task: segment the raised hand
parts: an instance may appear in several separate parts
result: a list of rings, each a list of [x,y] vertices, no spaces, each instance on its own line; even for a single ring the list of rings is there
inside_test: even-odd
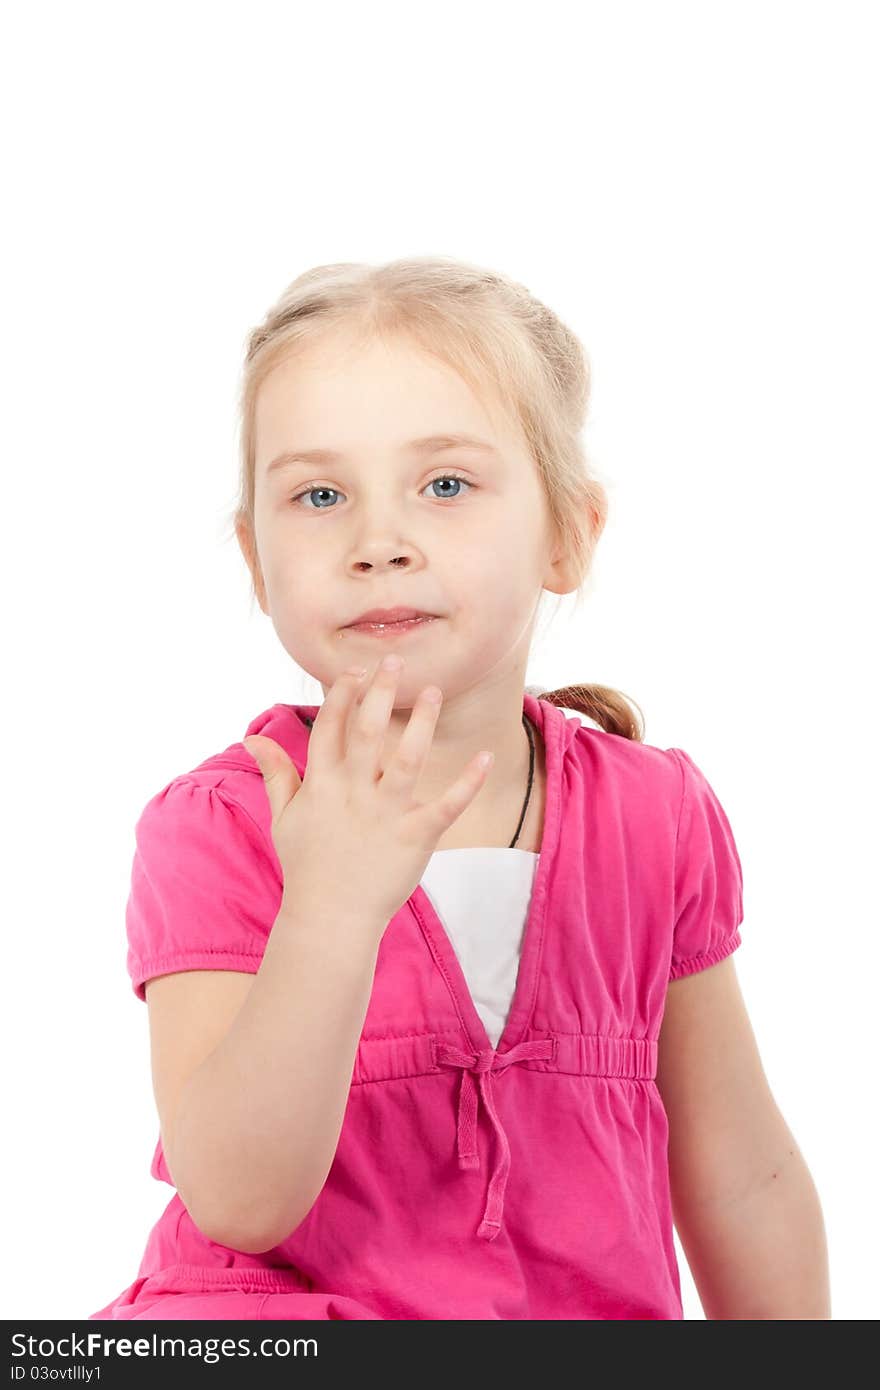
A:
[[[273,842],[283,871],[285,899],[318,912],[362,913],[366,920],[380,924],[381,932],[418,885],[440,838],[473,801],[486,780],[493,755],[476,754],[441,796],[424,804],[415,799],[415,787],[431,746],[443,695],[436,686],[421,690],[395,753],[381,774],[380,765],[403,658],[398,670],[388,670],[381,661],[368,681],[348,668],[329,689],[312,726],[307,764],[302,781],[286,752],[272,738],[250,735],[243,743],[260,767],[271,807]]]

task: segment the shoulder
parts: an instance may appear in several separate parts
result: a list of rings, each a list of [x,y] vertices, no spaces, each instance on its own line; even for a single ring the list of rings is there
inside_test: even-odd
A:
[[[676,749],[664,749],[649,743],[630,739],[578,722],[568,739],[566,753],[571,762],[574,773],[585,781],[593,797],[619,806],[630,813],[677,819],[683,796],[682,768]]]
[[[178,774],[149,797],[137,821],[138,840],[155,831],[163,837],[214,834],[219,848],[223,839],[241,841],[259,839],[275,858],[271,835],[271,812],[262,775],[256,762],[240,740],[210,755],[193,767]],[[243,736],[259,733],[276,741],[291,758],[302,777],[304,770],[308,729],[299,713],[301,707],[278,704],[252,719]]]

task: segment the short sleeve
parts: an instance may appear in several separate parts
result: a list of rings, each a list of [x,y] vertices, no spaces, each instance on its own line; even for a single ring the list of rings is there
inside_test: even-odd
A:
[[[126,912],[127,967],[136,996],[146,1002],[145,981],[152,977],[183,970],[205,969],[256,972],[281,903],[284,882],[271,857],[259,826],[239,803],[216,788],[183,777],[172,782],[148,802],[135,826],[136,845]]]
[[[743,919],[743,886],[741,865],[732,830],[726,814],[709,782],[690,756],[680,748],[669,749],[677,760],[682,776],[681,797],[675,849],[675,912],[669,980],[699,971],[722,960],[741,944],[739,927]]]

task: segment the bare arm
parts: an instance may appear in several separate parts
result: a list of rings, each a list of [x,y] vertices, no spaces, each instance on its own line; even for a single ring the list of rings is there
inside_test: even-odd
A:
[[[213,1240],[253,1253],[273,1247],[304,1219],[323,1186],[334,1157],[345,1112],[357,1048],[369,1002],[383,924],[342,919],[328,898],[326,910],[306,914],[283,901],[254,981],[242,1007],[222,1041],[190,1077],[177,1106],[166,1151],[170,1172],[195,1223]]]
[[[707,1319],[827,1319],[831,1318],[828,1261],[822,1210],[816,1189],[803,1158],[769,1088],[731,957],[669,984],[659,1044],[657,1080],[669,1121],[669,1174],[674,1219]]]
[[[440,837],[471,803],[484,784],[488,768],[475,755],[441,798],[419,803],[414,792],[433,737],[440,706],[427,687],[416,700],[402,738],[383,771],[380,757],[404,659],[394,671],[378,664],[360,702],[360,679],[367,669],[347,668],[328,691],[309,738],[308,773],[302,781],[288,753],[272,739],[252,735],[244,745],[260,765],[272,815],[272,836],[284,883],[296,885],[290,901],[285,892],[253,986],[222,1040],[191,1075],[172,1114],[168,1166],[196,1224],[220,1242],[253,1253],[272,1248],[303,1221],[324,1184],[334,1158],[349,1095],[355,1057],[372,990],[380,943],[388,922],[417,887]],[[322,865],[330,844],[343,871],[331,885]]]

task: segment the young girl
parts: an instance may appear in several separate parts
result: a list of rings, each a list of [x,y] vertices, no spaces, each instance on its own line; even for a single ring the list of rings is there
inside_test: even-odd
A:
[[[147,1239],[137,1278],[93,1319],[681,1319],[674,1219],[708,1318],[829,1318],[823,1217],[810,1174],[769,1091],[730,958],[743,916],[741,865],[727,816],[705,776],[685,750],[646,745],[633,706],[606,686],[576,685],[539,696],[523,684],[541,593],[581,593],[607,512],[606,492],[589,471],[580,438],[588,396],[588,368],[578,340],[552,312],[507,277],[449,260],[414,258],[377,267],[331,264],[299,277],[249,340],[242,396],[242,482],[235,527],[259,603],[289,656],[322,684],[322,705],[275,704],[249,722],[245,738],[171,781],[148,802],[138,822],[127,923],[131,984],[148,1006],[160,1135],[150,1172],[177,1190]]]

